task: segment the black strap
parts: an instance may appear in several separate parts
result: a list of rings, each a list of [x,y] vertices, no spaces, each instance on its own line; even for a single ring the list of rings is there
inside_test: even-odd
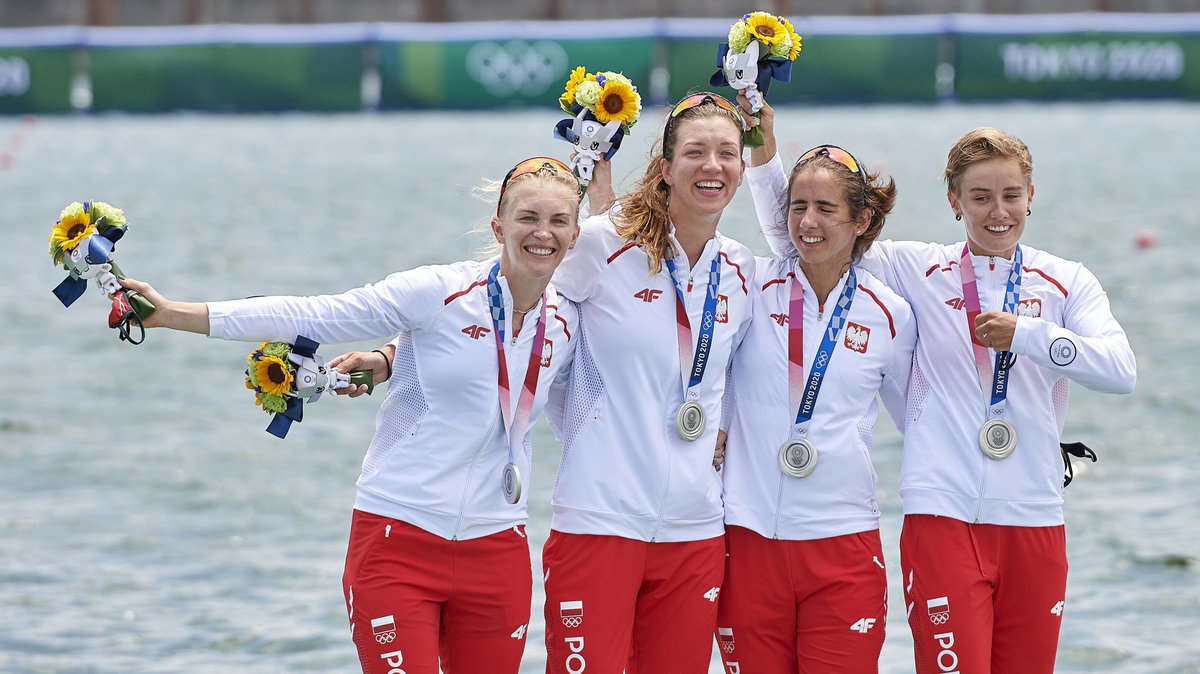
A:
[[[1074,477],[1073,467],[1068,455],[1080,458],[1086,458],[1095,463],[1098,458],[1094,450],[1090,448],[1083,443],[1076,442],[1074,443],[1060,443],[1060,449],[1064,463],[1064,488],[1072,482]]]
[[[134,345],[139,345],[145,340],[145,328],[141,317],[130,302],[130,310],[125,312],[113,327],[117,329],[121,340],[128,341]],[[138,338],[134,338],[134,333],[130,326],[135,326],[138,331]],[[128,303],[128,295],[125,289],[117,291],[126,295],[126,300]]]

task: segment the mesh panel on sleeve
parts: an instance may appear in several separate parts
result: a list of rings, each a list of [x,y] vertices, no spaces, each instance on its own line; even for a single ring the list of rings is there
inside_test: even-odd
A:
[[[861,442],[869,449],[873,447],[873,431],[875,419],[872,415],[865,415],[858,423],[856,429]]]
[[[930,387],[920,366],[920,359],[914,358],[910,376],[906,412],[906,426],[915,422],[919,419],[925,400],[929,393]]]
[[[376,432],[363,464],[363,476],[374,474],[405,438],[413,433],[416,427],[430,409],[424,397],[417,367],[411,333],[404,332],[399,335],[387,396],[378,413]]]
[[[572,446],[580,431],[592,420],[594,409],[604,390],[604,385],[591,354],[585,324],[582,318],[583,311],[581,307],[580,313],[579,342],[576,347],[575,358],[563,408],[562,431],[563,463],[567,462]]]
[[[725,429],[729,429],[731,425],[733,416],[736,409],[736,400],[735,379],[733,376],[733,371],[732,366],[726,368],[725,386],[722,399],[721,428]]]

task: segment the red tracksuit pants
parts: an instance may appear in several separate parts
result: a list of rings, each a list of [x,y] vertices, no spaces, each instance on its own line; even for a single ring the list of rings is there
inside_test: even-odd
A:
[[[727,674],[767,674],[847,672],[878,672],[878,661],[884,640],[887,602],[887,580],[878,530],[812,540],[779,540],[766,538],[747,528],[727,526],[726,578],[720,601],[716,635]]]
[[[546,596],[545,613],[548,674],[691,674],[706,674],[711,657],[717,602],[722,582],[724,545],[723,537],[690,542],[654,543],[613,536],[566,534],[552,530],[543,551]]]
[[[445,674],[517,674],[524,647],[531,602],[532,568],[523,526],[479,538],[464,540],[447,540],[408,523],[356,510],[353,517],[343,582],[352,633],[364,674],[439,674],[439,666]]]
[[[901,563],[908,620],[913,634],[916,671],[920,674],[959,672],[966,674],[1033,674],[1053,672],[1065,596],[1067,569],[1064,526],[1024,527],[967,523],[953,518],[930,515],[906,515],[901,536]]]

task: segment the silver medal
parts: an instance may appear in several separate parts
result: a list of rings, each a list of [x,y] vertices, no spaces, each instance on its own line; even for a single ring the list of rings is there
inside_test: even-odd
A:
[[[520,499],[522,492],[522,487],[520,471],[518,467],[512,463],[507,463],[503,471],[502,478],[502,486],[505,499],[509,504],[516,504]]]
[[[704,408],[698,403],[694,401],[687,401],[680,406],[675,416],[675,428],[679,437],[687,441],[695,441],[703,433],[706,423],[706,414]]]
[[[979,445],[984,454],[992,459],[999,460],[1007,458],[1015,450],[1017,439],[1015,428],[1007,421],[993,418],[983,425],[979,434]]]
[[[780,447],[779,456],[779,464],[782,471],[787,475],[797,478],[804,478],[811,474],[816,468],[818,455],[815,445],[806,438],[794,438],[787,441]]]

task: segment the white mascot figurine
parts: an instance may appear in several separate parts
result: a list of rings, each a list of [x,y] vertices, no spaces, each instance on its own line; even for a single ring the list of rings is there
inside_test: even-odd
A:
[[[751,40],[745,51],[739,54],[730,49],[725,56],[723,66],[723,70],[729,86],[737,90],[744,90],[747,98],[751,104],[753,113],[758,113],[762,109],[763,99],[757,85],[760,44],[758,40]]]
[[[572,160],[572,168],[576,170],[582,184],[586,186],[592,179],[594,165],[612,148],[612,139],[620,129],[621,123],[615,119],[603,124],[594,119],[584,119],[589,113],[585,108],[576,116],[570,132],[576,137],[574,144],[576,153]]]

